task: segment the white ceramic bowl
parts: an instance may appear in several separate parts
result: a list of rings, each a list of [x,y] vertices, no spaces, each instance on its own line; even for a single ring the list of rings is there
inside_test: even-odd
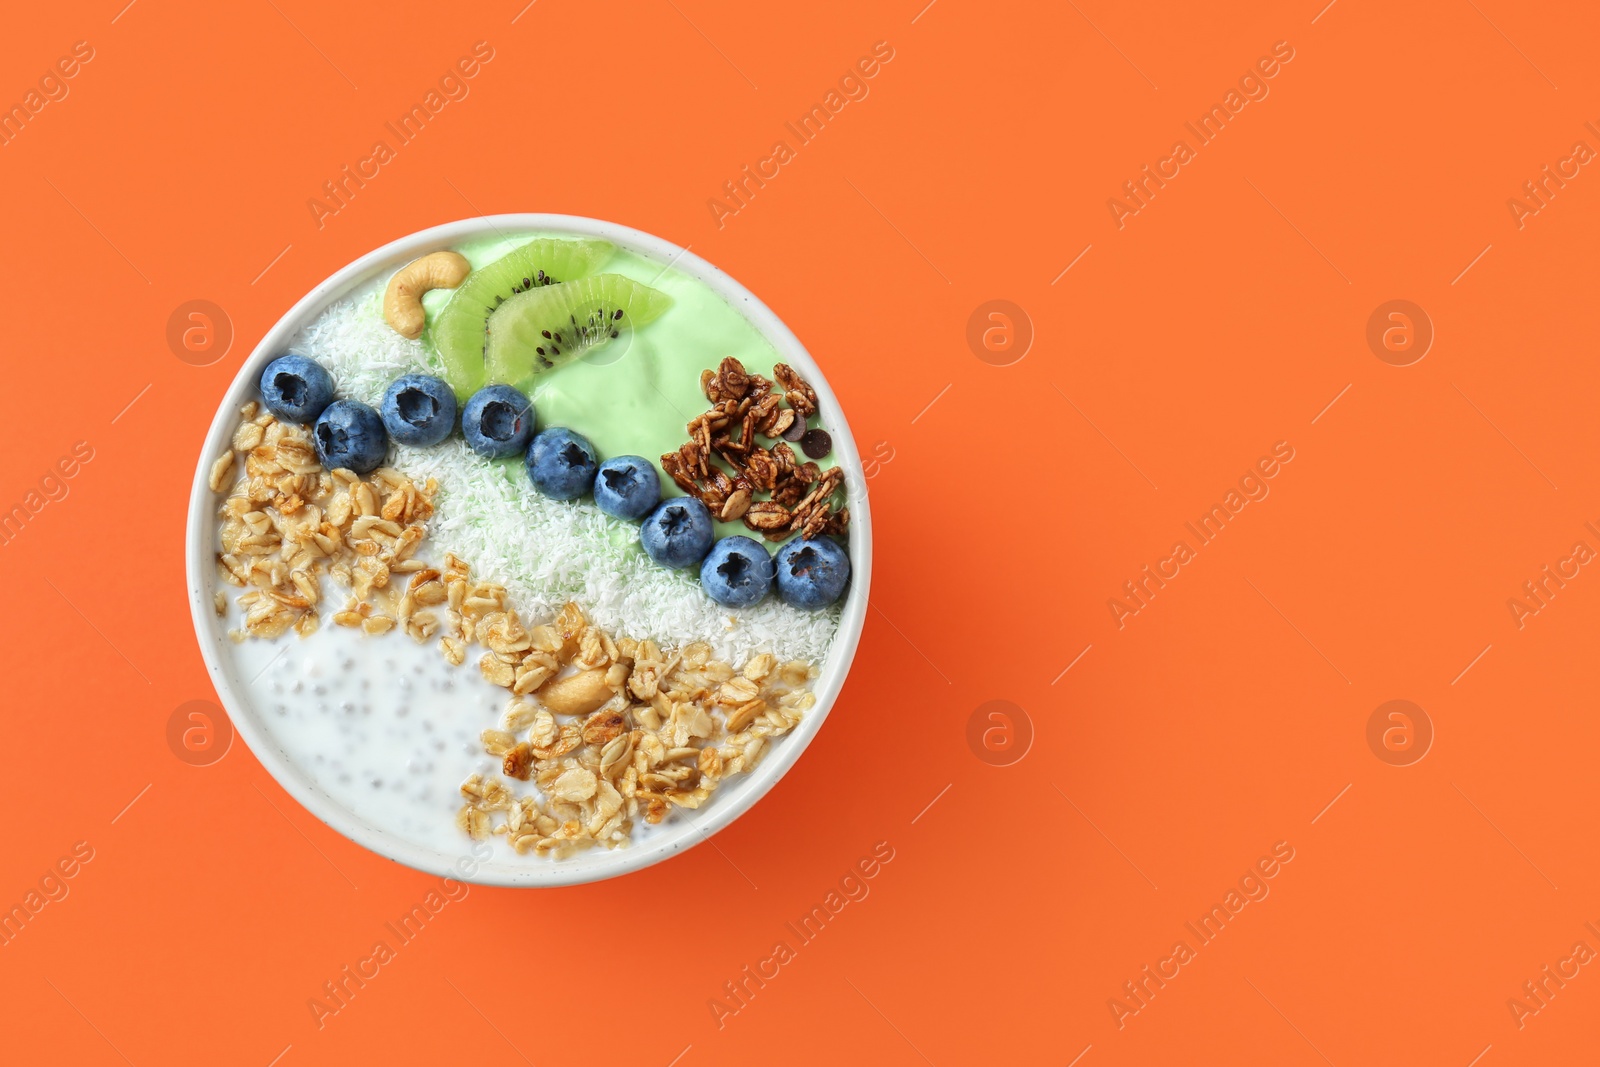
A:
[[[846,419],[820,368],[790,330],[761,301],[723,271],[668,241],[616,224],[575,216],[536,214],[509,214],[456,221],[404,237],[361,257],[316,286],[263,336],[222,398],[199,457],[191,493],[187,532],[187,577],[193,620],[201,651],[218,694],[237,731],[261,763],[289,793],[326,824],[368,849],[419,870],[483,884],[510,886],[558,886],[597,881],[646,867],[707,840],[752,807],[795,763],[821,727],[840,692],[855,653],[866,616],[872,564],[871,521],[861,460]],[[814,687],[817,702],[797,728],[775,742],[754,772],[726,780],[703,809],[677,810],[642,842],[616,849],[592,848],[564,860],[513,854],[497,841],[492,859],[463,865],[472,845],[463,835],[461,850],[452,854],[410,842],[354,814],[324,791],[306,769],[291,762],[264,726],[256,694],[230,654],[226,625],[213,611],[218,543],[217,498],[207,486],[210,464],[230,443],[240,405],[256,397],[257,382],[266,363],[285,352],[294,334],[351,291],[421,255],[480,237],[541,230],[601,239],[701,280],[741,312],[815,388],[832,438],[835,459],[851,488],[849,547],[853,575],[839,629]],[[299,640],[290,633],[278,640]]]

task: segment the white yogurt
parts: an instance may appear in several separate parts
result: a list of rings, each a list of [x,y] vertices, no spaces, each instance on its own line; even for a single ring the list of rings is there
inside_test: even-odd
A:
[[[259,719],[275,744],[317,787],[356,816],[412,842],[449,853],[460,851],[470,843],[454,822],[462,801],[458,787],[471,773],[500,774],[500,761],[487,755],[479,738],[482,730],[497,726],[510,694],[485,680],[473,664],[453,668],[432,640],[422,646],[398,632],[375,636],[325,622],[320,630],[304,640],[291,632],[273,641],[251,639],[233,649],[244,678],[257,678],[250,688]],[[519,793],[533,787],[511,781]]]

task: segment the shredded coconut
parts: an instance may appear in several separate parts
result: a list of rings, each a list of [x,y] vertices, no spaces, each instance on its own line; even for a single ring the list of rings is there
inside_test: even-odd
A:
[[[696,573],[666,569],[651,561],[638,546],[637,524],[605,515],[590,500],[558,501],[542,496],[528,482],[520,460],[492,461],[479,456],[456,434],[440,445],[422,448],[391,443],[387,462],[419,482],[433,476],[439,485],[428,537],[436,553],[453,552],[482,576],[506,586],[529,621],[546,621],[569,599],[577,602],[590,619],[612,632],[673,647],[704,639],[719,658],[737,664],[760,652],[821,664],[841,618],[839,604],[818,612],[799,611],[772,597],[746,610],[719,606],[701,590]],[[338,394],[378,407],[387,386],[402,373],[441,371],[423,343],[401,337],[383,322],[380,308],[381,280],[332,306],[295,336],[292,350],[316,359],[334,375]]]

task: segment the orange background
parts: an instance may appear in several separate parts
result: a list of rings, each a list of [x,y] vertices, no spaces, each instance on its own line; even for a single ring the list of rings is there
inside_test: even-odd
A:
[[[744,1062],[1534,1064],[1591,1058],[1600,979],[1586,966],[1520,1028],[1506,1002],[1600,923],[1593,643],[1600,589],[1588,566],[1520,630],[1505,603],[1600,521],[1592,251],[1600,232],[1600,179],[1587,167],[1520,230],[1505,203],[1600,120],[1593,13],[1576,4],[1302,2],[1216,5],[743,4],[706,0],[348,5],[105,0],[11,11],[0,44],[0,101],[21,98],[80,39],[95,56],[0,154],[8,307],[0,506],[10,508],[79,440],[95,457],[0,553],[8,604],[0,903],[15,904],[80,840],[95,856],[0,955],[0,1044],[16,1059],[80,1063],[615,1062],[694,1065]],[[182,526],[197,450],[221,393],[261,334],[314,283],[381,242],[464,215],[561,211],[616,220],[691,246],[765,298],[825,366],[865,454],[891,454],[870,480],[878,550],[870,616],[851,680],[816,742],[778,788],[715,842],[620,881],[542,892],[472,888],[319,1030],[306,1003],[437,883],[349,844],[290,801],[240,743],[213,766],[187,766],[167,747],[166,722],[184,701],[212,698],[184,602]],[[705,204],[881,39],[896,53],[855,101],[721,229]],[[1269,87],[1119,231],[1105,203],[1281,40],[1295,50]],[[1296,450],[1270,487],[1120,630],[1106,605],[1279,440]],[[481,39],[495,59],[320,230],[305,204]],[[833,923],[720,1029],[708,1004],[881,840],[896,856]],[[1295,850],[1269,887],[1120,1029],[1108,1004],[1280,840]],[[978,360],[964,338],[973,309],[996,297],[1023,307],[1037,335],[1025,359],[1003,368]],[[1437,337],[1420,363],[1391,367],[1366,347],[1367,316],[1393,297],[1424,307]],[[1367,746],[1367,718],[1390,698],[1417,703],[1437,735],[1420,763],[1392,767]],[[167,317],[191,298],[224,307],[236,336],[225,358],[196,368],[168,348]],[[969,718],[991,699],[1018,704],[1036,736],[1021,762],[994,767],[967,744]]]

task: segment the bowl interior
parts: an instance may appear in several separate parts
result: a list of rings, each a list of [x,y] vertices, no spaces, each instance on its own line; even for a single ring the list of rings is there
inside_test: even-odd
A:
[[[601,880],[647,866],[703,841],[749,809],[792,766],[821,727],[839,693],[854,656],[866,615],[871,574],[871,519],[860,457],[847,421],[823,373],[790,330],[749,291],[715,266],[667,241],[624,226],[580,217],[542,214],[511,214],[463,220],[425,230],[388,244],[346,266],[313,289],[272,327],[245,361],[222,400],[197,463],[187,525],[187,580],[196,635],[215,688],[240,737],[279,783],[304,806],[332,828],[373,851],[419,870],[483,884],[513,886],[555,886]],[[525,231],[555,231],[578,237],[597,237],[700,280],[738,309],[815,388],[833,440],[834,456],[850,487],[852,580],[836,635],[813,687],[817,703],[795,729],[774,743],[754,772],[727,779],[707,805],[697,811],[679,809],[644,841],[615,849],[591,848],[563,860],[510,854],[499,844],[490,856],[463,836],[459,852],[450,853],[412,842],[360,817],[322,790],[307,772],[288,758],[264,726],[252,686],[231,654],[226,624],[212,610],[218,542],[217,499],[207,486],[210,464],[229,444],[240,406],[255,397],[257,380],[266,363],[285,352],[295,334],[343,297],[417,256],[477,238]],[[280,641],[299,640],[288,633]]]

